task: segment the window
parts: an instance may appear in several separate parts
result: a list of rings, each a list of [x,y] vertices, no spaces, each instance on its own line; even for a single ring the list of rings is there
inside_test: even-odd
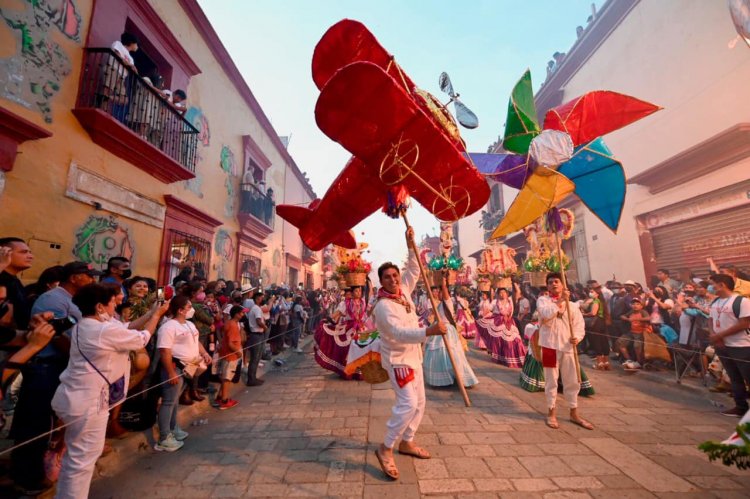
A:
[[[305,283],[305,289],[310,290],[314,289],[314,283],[313,276],[312,272],[306,272]]]
[[[194,275],[209,278],[209,268],[211,257],[211,242],[214,238],[216,228],[220,226],[222,222],[171,195],[165,195],[166,210],[164,222],[164,230],[159,277],[160,284],[170,284],[179,271],[179,267],[187,263],[194,269]]]
[[[169,241],[168,246],[171,257],[169,264],[169,273],[168,284],[172,284],[182,268],[187,265],[194,270],[191,278],[207,278],[210,259],[210,242],[195,236],[175,230],[168,230]]]
[[[242,287],[249,286],[261,286],[261,259],[255,256],[244,253],[240,253],[240,282]]]

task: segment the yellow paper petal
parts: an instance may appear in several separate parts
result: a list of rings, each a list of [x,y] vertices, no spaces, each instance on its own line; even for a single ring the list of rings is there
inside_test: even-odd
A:
[[[558,204],[575,190],[575,184],[562,174],[544,167],[538,167],[530,177],[510,207],[504,218],[489,239],[495,239],[520,230],[532,223],[538,218]]]

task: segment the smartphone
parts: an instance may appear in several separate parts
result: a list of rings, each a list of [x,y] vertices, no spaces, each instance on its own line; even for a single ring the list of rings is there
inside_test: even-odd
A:
[[[76,318],[69,316],[62,318],[54,318],[48,322],[52,325],[55,331],[55,336],[58,336],[69,330],[71,328],[77,323]]]
[[[159,303],[163,303],[165,300],[164,293],[164,289],[163,287],[159,287],[158,289],[157,287],[157,300]]]

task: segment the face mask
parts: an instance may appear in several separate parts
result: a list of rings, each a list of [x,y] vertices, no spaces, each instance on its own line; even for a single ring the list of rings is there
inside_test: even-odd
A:
[[[200,302],[204,302],[206,298],[206,293],[204,292],[199,292],[196,296],[196,301]]]
[[[713,285],[709,285],[707,288],[707,291],[712,294],[715,294],[716,292],[715,287]]]
[[[186,319],[192,319],[195,313],[195,309],[193,308],[191,308],[186,314]]]
[[[132,271],[131,269],[127,269],[121,272],[123,273],[121,275],[122,279],[127,279],[131,277],[132,275]]]
[[[589,293],[588,296],[593,299],[594,298],[596,298],[596,295],[593,293]]]

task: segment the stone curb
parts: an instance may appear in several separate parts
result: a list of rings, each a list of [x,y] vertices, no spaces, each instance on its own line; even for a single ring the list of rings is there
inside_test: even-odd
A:
[[[152,429],[136,433],[128,433],[124,439],[108,439],[107,441],[112,447],[112,452],[108,455],[101,458],[97,461],[94,479],[100,476],[113,476],[122,470],[134,464],[137,459],[144,453],[153,453]],[[202,416],[215,409],[210,406],[209,396],[205,401],[188,406],[179,406],[177,418],[180,427],[189,432],[191,423],[200,415]],[[300,345],[307,355],[310,350],[309,346],[313,343],[313,335],[309,334],[304,338],[300,340]],[[259,374],[264,377],[274,370],[273,360],[264,362],[264,367],[259,369]],[[248,388],[242,382],[230,385],[230,393],[234,395]],[[286,360],[298,354],[289,349],[273,358]]]

